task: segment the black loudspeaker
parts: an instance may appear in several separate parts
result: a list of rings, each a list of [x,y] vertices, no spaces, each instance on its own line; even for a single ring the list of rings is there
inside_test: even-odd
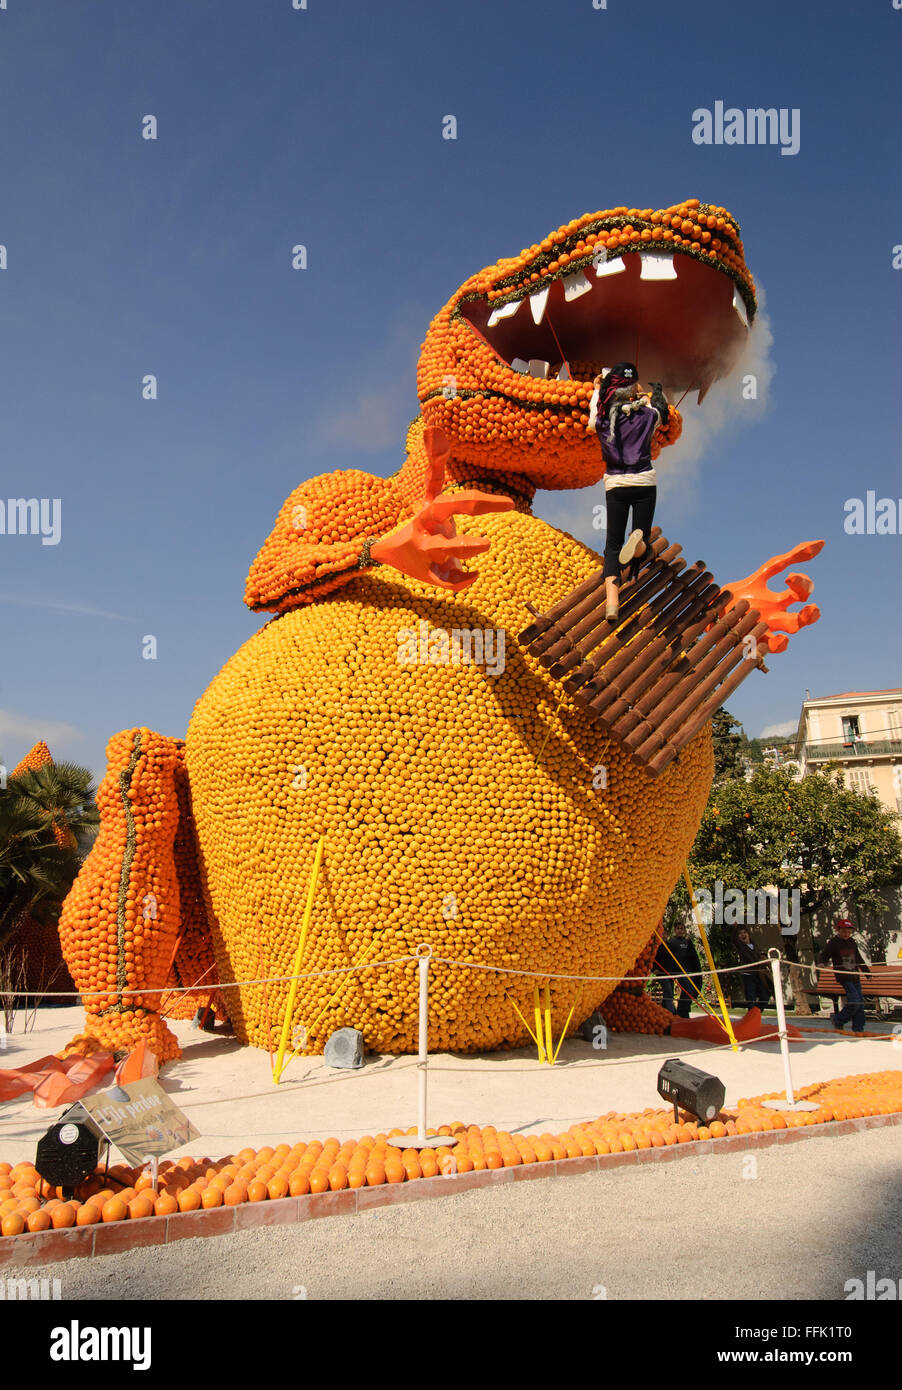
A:
[[[355,1069],[363,1066],[364,1048],[363,1034],[355,1029],[348,1027],[337,1030],[329,1037],[324,1048],[324,1063],[332,1068]]]
[[[675,1116],[678,1107],[691,1113],[704,1122],[711,1120],[718,1114],[723,1105],[725,1097],[725,1087],[719,1078],[695,1068],[679,1059],[672,1059],[665,1062],[659,1073],[657,1090],[660,1096],[674,1105]]]
[[[41,1177],[52,1185],[71,1189],[95,1170],[99,1159],[100,1147],[105,1138],[100,1128],[81,1106],[76,1104],[64,1113],[38,1141],[34,1165]]]

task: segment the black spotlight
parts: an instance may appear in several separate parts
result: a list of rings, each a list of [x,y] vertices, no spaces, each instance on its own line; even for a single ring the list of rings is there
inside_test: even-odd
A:
[[[725,1087],[718,1077],[703,1072],[679,1059],[670,1059],[663,1064],[659,1073],[657,1090],[660,1096],[673,1104],[675,1118],[678,1122],[678,1107],[690,1112],[703,1122],[708,1122],[718,1114],[723,1105],[725,1097]]]
[[[38,1142],[34,1166],[44,1180],[69,1192],[73,1191],[79,1182],[94,1172],[99,1160],[100,1147],[106,1140],[101,1129],[80,1105],[76,1104],[64,1113],[51,1127]]]

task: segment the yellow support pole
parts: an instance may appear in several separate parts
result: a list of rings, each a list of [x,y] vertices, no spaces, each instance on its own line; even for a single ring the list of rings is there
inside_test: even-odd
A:
[[[352,974],[348,973],[341,980],[307,1032],[307,1041],[300,1046],[306,1047],[309,1043],[314,1032],[323,1017],[338,999],[350,981]],[[373,950],[381,942],[381,934],[385,931],[385,927],[376,929],[368,947],[366,947],[359,959],[353,963],[356,967],[366,963]]]
[[[556,1060],[564,1039],[575,1009],[575,1003],[571,1008],[566,1021],[560,1038],[552,1060],[552,1065]]]
[[[273,1077],[275,1084],[279,1083],[284,1068],[283,1063],[284,1054],[289,1040],[291,1021],[298,989],[298,980],[312,912],[319,871],[324,851],[324,838],[321,834],[318,841],[308,887],[307,897],[299,942],[295,958],[294,967],[283,1024],[279,1047],[273,1072]]]
[[[698,987],[685,970],[680,963],[661,934],[655,928],[655,934],[676,965],[677,972],[685,978],[697,989]],[[701,994],[699,993],[696,1001],[710,1017],[716,1020],[717,1016],[716,1012],[711,1008]]]
[[[543,1024],[540,1000],[539,988],[537,984],[534,987],[534,1000],[535,1022],[538,1051],[538,1059],[540,1063],[544,1063],[546,1059],[543,1041]]]
[[[553,1042],[550,995],[550,987],[547,981],[544,988],[545,1045],[546,1055],[546,1061],[553,1066]]]
[[[683,875],[689,895],[695,920],[713,977],[726,1031],[730,1041],[732,1050],[739,1050],[730,1019],[705,930],[695,898],[693,887],[689,877],[688,866],[684,866]]]
[[[539,1047],[541,1046],[537,1037],[530,1027],[525,1018],[519,1009],[516,1003],[510,995],[505,992],[505,996],[509,1001],[535,1044]]]

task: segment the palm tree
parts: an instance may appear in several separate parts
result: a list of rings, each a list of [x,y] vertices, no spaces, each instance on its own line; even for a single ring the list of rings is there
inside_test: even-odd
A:
[[[72,763],[47,763],[39,768],[8,777],[6,788],[0,791],[0,945],[29,917],[40,923],[56,922],[61,906],[93,840],[99,820],[90,771]]]

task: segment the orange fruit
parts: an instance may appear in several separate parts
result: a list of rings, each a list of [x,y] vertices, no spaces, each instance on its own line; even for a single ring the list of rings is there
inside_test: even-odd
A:
[[[256,1179],[251,1181],[247,1189],[248,1201],[253,1203],[265,1200],[268,1196],[266,1184],[261,1179]]]
[[[165,1216],[173,1214],[179,1210],[177,1199],[167,1192],[163,1192],[156,1200],[154,1204],[154,1214],[158,1216]]]
[[[101,1218],[104,1223],[113,1222],[125,1219],[128,1214],[128,1208],[124,1200],[120,1196],[115,1196],[104,1203],[101,1212]]]
[[[212,1183],[203,1192],[201,1198],[201,1204],[204,1209],[209,1209],[220,1207],[223,1203],[223,1192],[221,1188]]]
[[[190,1186],[180,1192],[177,1199],[179,1211],[184,1212],[193,1211],[199,1209],[201,1205],[201,1193],[195,1186]]]
[[[51,1220],[54,1229],[63,1229],[75,1225],[77,1216],[84,1208],[80,1207],[76,1208],[71,1202],[62,1202],[51,1211]]]
[[[151,1197],[140,1194],[133,1198],[127,1205],[128,1215],[130,1219],[146,1219],[154,1214],[155,1203]]]
[[[46,1209],[37,1209],[29,1214],[27,1218],[26,1224],[28,1231],[33,1233],[50,1229],[52,1224],[51,1215]]]
[[[22,1213],[17,1211],[7,1213],[0,1221],[0,1232],[4,1236],[15,1236],[20,1234],[26,1229],[26,1220]]]

